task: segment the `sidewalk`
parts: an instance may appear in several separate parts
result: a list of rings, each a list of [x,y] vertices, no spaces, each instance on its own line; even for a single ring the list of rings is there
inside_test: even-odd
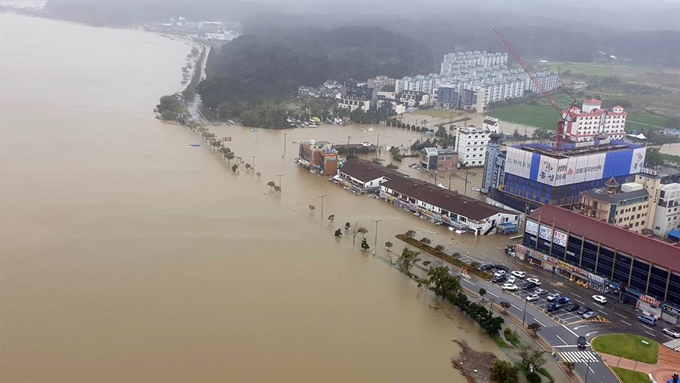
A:
[[[680,371],[680,357],[678,353],[663,346],[659,346],[658,362],[655,364],[648,364],[620,357],[597,352],[609,367],[617,367],[640,372],[652,375],[656,382],[661,383],[665,382],[670,379],[673,373]]]

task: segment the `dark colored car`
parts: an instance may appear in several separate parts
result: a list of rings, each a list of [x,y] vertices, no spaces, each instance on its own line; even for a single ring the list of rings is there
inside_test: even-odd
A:
[[[480,267],[480,270],[485,271],[490,271],[494,269],[494,265],[492,264],[485,264]]]
[[[588,307],[581,307],[578,311],[577,313],[580,315],[582,315],[586,313],[587,312],[592,311],[592,309]]]
[[[559,298],[557,302],[558,303],[562,305],[566,304],[570,302],[570,298],[566,297],[567,296],[563,296]]]
[[[565,307],[565,311],[569,312],[573,312],[578,310],[580,307],[579,305],[575,304],[570,304]]]
[[[522,288],[524,290],[530,290],[534,289],[539,286],[538,285],[532,282],[528,282],[530,283],[526,283]]]
[[[547,307],[547,312],[552,312],[560,310],[562,307],[561,305],[554,303],[549,303]]]
[[[504,283],[506,282],[508,278],[507,277],[506,275],[500,275],[502,276],[494,277],[492,281],[492,282],[497,284]]]
[[[497,264],[494,266],[496,270],[504,270],[505,272],[509,272],[509,270],[510,270],[508,266],[501,264]]]
[[[586,348],[587,344],[586,338],[583,336],[579,336],[577,342],[578,349],[579,348]]]

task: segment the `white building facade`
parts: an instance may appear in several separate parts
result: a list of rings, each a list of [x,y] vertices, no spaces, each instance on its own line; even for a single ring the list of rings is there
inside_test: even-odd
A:
[[[680,226],[680,184],[676,183],[661,185],[659,189],[658,201],[655,207],[655,211],[653,225],[654,234],[660,236],[664,237],[672,230],[677,230]]]
[[[479,167],[484,166],[487,148],[492,133],[499,133],[499,128],[498,119],[487,116],[484,121],[481,128],[472,126],[458,129],[456,137],[456,145],[455,149],[458,154],[459,163],[465,167]]]
[[[620,106],[614,106],[611,110],[601,109],[602,101],[593,99],[583,101],[582,108],[574,107],[563,114],[568,120],[565,130],[565,137],[573,141],[578,142],[594,141],[598,137],[605,135],[612,139],[623,139],[626,134],[624,130],[627,116],[628,113]]]

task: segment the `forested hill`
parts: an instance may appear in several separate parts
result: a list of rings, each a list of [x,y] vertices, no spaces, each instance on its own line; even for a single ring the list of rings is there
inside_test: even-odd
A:
[[[406,36],[377,27],[344,27],[327,30],[314,28],[280,27],[255,35],[244,35],[225,45],[213,59],[216,77],[202,82],[198,89],[205,104],[213,108],[223,101],[252,101],[264,98],[287,95],[297,91],[299,85],[317,86],[329,79],[341,81],[351,78],[364,81],[377,75],[396,77],[432,72],[434,61],[425,47]]]

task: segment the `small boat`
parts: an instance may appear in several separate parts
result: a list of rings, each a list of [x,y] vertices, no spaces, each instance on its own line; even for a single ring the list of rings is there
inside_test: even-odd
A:
[[[193,148],[202,146],[199,144],[189,144],[188,147]]]

